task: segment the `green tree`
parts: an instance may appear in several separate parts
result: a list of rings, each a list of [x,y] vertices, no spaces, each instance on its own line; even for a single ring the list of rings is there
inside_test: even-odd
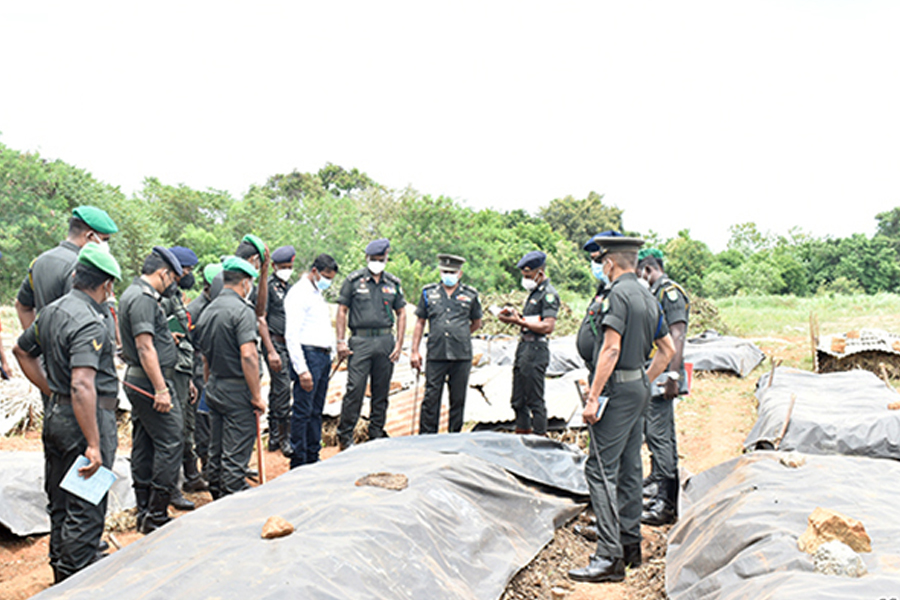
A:
[[[680,283],[690,292],[697,294],[702,293],[702,286],[704,274],[713,262],[713,254],[705,243],[691,238],[689,229],[685,229],[678,232],[676,237],[668,241],[663,249],[665,257],[664,263],[666,272],[673,280]]]
[[[609,230],[622,231],[622,210],[614,206],[608,206],[603,203],[603,196],[592,191],[583,199],[577,199],[570,195],[563,198],[554,199],[545,207],[541,208],[538,212],[539,217],[549,223],[551,228],[573,243],[579,249],[590,237],[599,232]]]

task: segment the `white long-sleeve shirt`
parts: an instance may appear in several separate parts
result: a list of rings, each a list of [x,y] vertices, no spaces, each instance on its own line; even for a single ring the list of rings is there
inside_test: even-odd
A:
[[[302,348],[303,345],[330,349],[334,347],[335,334],[332,327],[328,305],[319,289],[308,277],[308,273],[303,273],[297,283],[291,287],[284,301],[286,318],[285,341],[293,368],[298,375],[308,371]]]

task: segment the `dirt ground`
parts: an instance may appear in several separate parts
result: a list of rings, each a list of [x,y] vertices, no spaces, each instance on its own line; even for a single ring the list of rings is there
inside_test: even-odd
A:
[[[569,600],[603,599],[608,600],[665,599],[665,560],[667,527],[643,527],[643,566],[628,570],[625,582],[616,584],[589,584],[572,582],[565,576],[569,569],[585,565],[595,545],[574,531],[575,525],[587,523],[588,513],[584,513],[558,531],[553,541],[526,567],[519,572],[502,596],[504,600],[565,598]],[[769,361],[744,380],[727,374],[701,373],[695,377],[691,395],[682,399],[675,409],[682,468],[685,474],[697,473],[741,454],[741,444],[756,419],[755,383],[764,368],[769,368]],[[0,600],[18,600],[30,597],[52,584],[52,575],[47,560],[47,536],[18,537],[0,530]],[[798,366],[808,350],[808,339],[801,337],[758,342],[766,355],[785,359],[785,365]],[[103,536],[113,545],[124,546],[143,537],[134,528],[134,517],[124,513],[107,524],[109,531]],[[0,450],[42,450],[38,432],[30,431],[23,435],[0,438]],[[264,452],[266,473],[269,480],[288,471],[288,461],[278,452]],[[127,424],[120,428],[120,452],[130,452],[130,437]],[[212,501],[207,492],[187,495],[200,506]],[[323,449],[322,458],[328,459],[338,451],[334,445]],[[326,429],[325,441],[333,440],[333,435]],[[171,515],[177,518],[181,513],[170,508]]]

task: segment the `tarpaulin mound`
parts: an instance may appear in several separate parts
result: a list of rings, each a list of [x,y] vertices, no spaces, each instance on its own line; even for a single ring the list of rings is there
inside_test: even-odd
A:
[[[512,366],[514,362],[518,339],[507,335],[499,335],[486,339],[472,338],[473,352],[473,357],[480,357],[476,364],[476,369],[487,364],[498,366]],[[577,369],[582,369],[586,366],[577,351],[576,336],[566,336],[559,338],[553,338],[549,340],[550,359],[546,373],[547,377],[557,377]],[[423,356],[427,357],[426,344],[422,344]]]
[[[44,457],[42,452],[0,451],[0,523],[16,535],[23,536],[50,533],[50,521],[46,509],[48,500],[44,488]],[[118,477],[110,490],[107,513],[114,514],[135,506],[130,471],[130,460],[126,457],[117,457],[113,470]]]
[[[752,342],[737,337],[723,336],[714,331],[710,330],[697,337],[688,339],[684,349],[684,362],[693,364],[694,372],[701,371],[727,371],[735,373],[741,377],[747,377],[765,358],[765,354]]]
[[[420,599],[498,598],[516,572],[527,563],[552,539],[555,530],[584,507],[571,499],[538,491],[496,464],[470,454],[501,454],[533,479],[544,477],[528,465],[569,461],[572,478],[579,465],[570,455],[575,452],[562,446],[521,442],[504,446],[497,441],[498,434],[459,434],[453,443],[433,435],[414,445],[407,440],[387,439],[366,444],[319,463],[295,469],[265,485],[222,499],[184,516],[34,598],[134,599],[261,598]],[[359,478],[378,471],[407,475],[408,488],[398,491],[354,484]],[[268,517],[278,515],[295,525],[295,533],[275,540],[261,540],[261,527]],[[462,454],[445,448],[455,442]]]
[[[778,448],[818,454],[841,454],[900,459],[900,411],[887,409],[888,404],[900,401],[900,396],[872,373],[860,370],[825,374],[818,374],[781,367],[776,369],[770,386],[771,372],[761,376],[756,393],[759,403],[757,421],[744,443],[746,449],[764,449],[773,447],[784,426],[792,396],[796,397],[786,432]]]
[[[856,457],[806,455],[806,464],[794,469],[780,464],[781,452],[757,452],[722,464],[691,478],[682,495],[682,516],[669,535],[666,569],[667,593],[672,600],[805,599],[896,598],[900,589],[900,524],[896,506],[897,482],[900,478],[900,463],[891,460]],[[871,539],[872,552],[860,554],[869,574],[857,579],[815,573],[812,557],[797,548],[797,539],[807,528],[808,516],[818,507],[828,508],[861,521]]]

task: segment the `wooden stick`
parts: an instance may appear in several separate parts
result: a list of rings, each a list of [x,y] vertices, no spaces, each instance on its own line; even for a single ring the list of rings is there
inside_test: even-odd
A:
[[[265,466],[262,440],[260,422],[260,416],[258,412],[255,413],[256,419],[256,433],[257,447],[258,467],[260,486],[266,482]]]
[[[890,383],[889,377],[886,368],[885,363],[879,363],[880,373],[881,371],[881,376],[886,386],[892,390],[896,391]]]
[[[783,426],[779,435],[775,440],[774,446],[777,451],[783,438],[786,433],[792,414],[793,409],[797,398],[796,394],[792,394]]]
[[[771,359],[772,367],[770,373],[770,377],[767,384],[767,388],[771,387],[774,380],[774,373],[777,367],[778,367],[782,364],[783,360],[781,359],[776,360],[773,356]]]

